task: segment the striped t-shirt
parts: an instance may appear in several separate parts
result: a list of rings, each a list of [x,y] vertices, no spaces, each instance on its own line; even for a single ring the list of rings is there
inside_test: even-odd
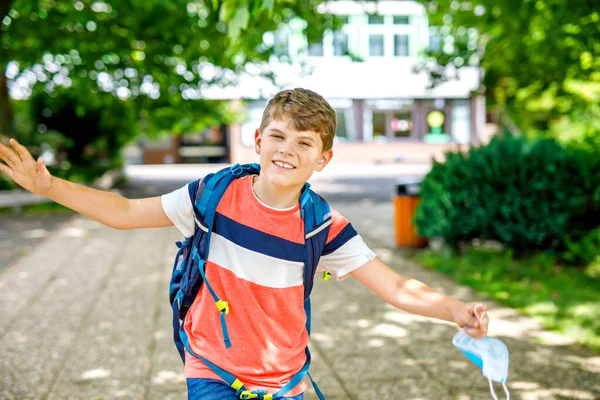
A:
[[[230,311],[226,319],[232,347],[226,349],[222,336],[219,311],[204,284],[185,319],[184,326],[191,350],[239,378],[249,390],[264,389],[272,394],[285,385],[306,362],[305,349],[308,343],[308,335],[305,328],[306,317],[303,305],[303,284],[304,230],[298,205],[288,209],[274,209],[264,204],[256,197],[252,188],[252,175],[232,181],[217,208],[206,268],[207,279],[219,297],[229,302]],[[319,267],[330,272],[339,279],[376,257],[344,217],[332,208],[332,222]],[[197,181],[162,197],[162,205],[167,216],[186,237],[194,233],[194,216],[190,193],[194,195],[198,185]],[[185,377],[220,379],[198,359],[188,354],[186,358]],[[303,392],[306,387],[304,381],[286,395],[294,396]]]

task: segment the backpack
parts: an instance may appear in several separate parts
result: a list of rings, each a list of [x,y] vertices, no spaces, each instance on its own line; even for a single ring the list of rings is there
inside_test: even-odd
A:
[[[319,398],[326,400],[308,372],[311,358],[308,346],[305,350],[307,359],[301,370],[294,375],[288,383],[275,394],[267,394],[263,390],[249,391],[236,377],[192,351],[188,344],[188,339],[183,327],[185,317],[202,285],[205,285],[220,312],[220,319],[224,342],[227,349],[232,346],[227,330],[226,317],[229,311],[229,303],[219,297],[205,277],[206,261],[210,247],[210,241],[217,205],[231,182],[235,179],[252,174],[259,174],[261,167],[257,164],[236,165],[205,176],[194,191],[190,189],[190,197],[194,206],[195,229],[193,235],[176,244],[179,248],[175,258],[169,291],[169,297],[173,312],[174,342],[185,364],[185,350],[202,361],[232,388],[241,399],[279,399],[292,389],[308,375]],[[299,199],[301,215],[304,222],[305,234],[304,291],[304,307],[306,314],[306,328],[309,335],[311,314],[310,298],[317,266],[326,242],[331,223],[330,207],[325,200],[311,190],[309,184],[305,183]],[[328,278],[330,274],[325,272],[324,279]]]

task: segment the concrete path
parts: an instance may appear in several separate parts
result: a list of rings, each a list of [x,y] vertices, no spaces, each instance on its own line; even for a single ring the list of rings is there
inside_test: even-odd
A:
[[[58,225],[71,219],[73,215],[71,211],[61,212],[24,214],[17,212],[6,212],[6,210],[0,210],[0,271],[6,268],[14,262],[25,255],[30,253],[36,248],[38,244],[46,239]]]
[[[167,298],[167,288],[179,233],[173,228],[123,232],[104,227],[86,218],[78,216],[57,224],[55,231],[30,252],[0,269],[0,399],[185,399],[186,395],[181,363],[171,340],[170,310]],[[487,383],[480,371],[452,346],[451,340],[457,329],[449,324],[414,316],[392,308],[354,280],[318,282],[313,295],[312,374],[329,400],[386,399],[490,399]],[[513,399],[535,400],[600,399],[600,357],[588,350],[572,346],[560,335],[545,332],[534,322],[511,309],[503,307],[437,273],[408,262],[393,245],[392,206],[390,201],[338,202],[331,204],[348,217],[380,257],[401,273],[417,278],[440,290],[464,300],[487,302],[492,320],[490,335],[501,338],[509,346],[511,359],[509,383]],[[310,389],[306,399],[317,399]]]

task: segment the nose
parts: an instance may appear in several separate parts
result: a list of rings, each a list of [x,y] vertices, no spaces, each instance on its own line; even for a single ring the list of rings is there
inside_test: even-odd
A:
[[[286,140],[282,142],[279,147],[279,153],[287,155],[292,154],[292,146],[291,141]]]

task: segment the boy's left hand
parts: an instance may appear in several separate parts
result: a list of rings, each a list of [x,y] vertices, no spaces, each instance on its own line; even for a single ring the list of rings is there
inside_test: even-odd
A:
[[[487,307],[480,303],[460,303],[452,310],[454,321],[459,327],[463,328],[468,335],[477,339],[483,339],[487,334],[489,319],[486,312]],[[478,316],[482,318],[478,320]]]

